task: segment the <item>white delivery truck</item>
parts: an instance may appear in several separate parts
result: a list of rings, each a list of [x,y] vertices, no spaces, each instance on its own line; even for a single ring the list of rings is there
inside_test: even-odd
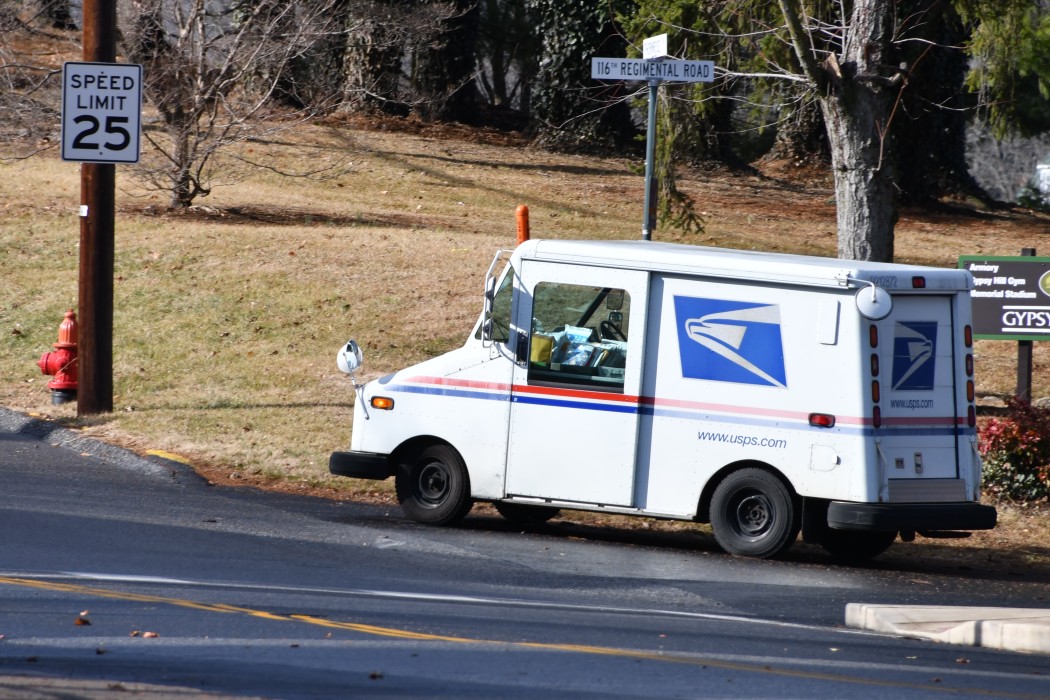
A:
[[[350,450],[331,454],[331,473],[370,480],[394,477],[397,496],[407,516],[425,523],[452,524],[462,519],[474,501],[489,501],[507,518],[537,524],[566,508],[710,523],[720,547],[739,556],[771,557],[785,551],[798,537],[821,544],[835,557],[871,557],[887,549],[897,536],[965,536],[964,531],[995,527],[996,509],[979,503],[981,470],[977,449],[969,275],[968,271],[708,248],[643,241],[532,240],[497,254],[487,275],[482,314],[464,347],[357,387]],[[338,366],[352,375],[362,358],[353,340],[338,355]],[[499,272],[499,261],[509,253],[509,263]]]

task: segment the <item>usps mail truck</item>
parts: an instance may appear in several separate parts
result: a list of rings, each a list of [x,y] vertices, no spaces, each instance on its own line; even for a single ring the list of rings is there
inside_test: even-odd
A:
[[[768,558],[784,552],[798,538],[819,543],[834,556],[860,558],[878,555],[898,538],[955,536],[995,526],[996,510],[979,502],[981,469],[977,448],[969,273],[961,270],[863,262],[636,241],[533,240],[497,254],[486,277],[483,312],[463,347],[357,387],[350,450],[331,454],[331,473],[365,479],[394,478],[397,497],[409,518],[442,526],[462,520],[475,501],[490,501],[503,516],[524,523],[542,523],[564,508],[710,523],[718,545],[731,554]],[[363,356],[352,340],[338,353],[337,364],[352,376]]]

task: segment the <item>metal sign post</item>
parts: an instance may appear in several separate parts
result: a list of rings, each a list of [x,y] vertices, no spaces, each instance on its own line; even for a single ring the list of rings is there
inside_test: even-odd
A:
[[[642,240],[651,240],[651,232],[655,230],[657,218],[658,184],[654,171],[655,165],[656,120],[659,80],[650,80],[649,83],[645,173],[644,212],[642,235]]]
[[[658,89],[661,82],[710,82],[714,80],[714,63],[710,61],[677,60],[667,57],[667,34],[646,38],[643,43],[643,59],[592,58],[591,79],[603,80],[648,81],[648,110],[646,148],[644,207],[642,234],[642,240],[651,240],[651,235],[656,226],[656,216],[658,195],[656,178],[654,170]]]

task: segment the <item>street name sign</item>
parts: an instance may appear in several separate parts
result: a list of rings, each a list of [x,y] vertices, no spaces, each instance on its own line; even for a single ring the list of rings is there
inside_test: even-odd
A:
[[[67,62],[63,64],[63,81],[61,137],[61,156],[63,160],[93,163],[138,163],[140,151],[140,119],[142,103],[142,67],[134,64]]]
[[[974,280],[974,287],[971,291],[974,336],[978,338],[1002,340],[1050,340],[1050,257],[1020,256],[959,256],[959,267],[970,271]]]
[[[592,79],[607,80],[684,82],[712,82],[714,78],[714,62],[693,60],[656,60],[604,58],[592,57],[591,74]]]

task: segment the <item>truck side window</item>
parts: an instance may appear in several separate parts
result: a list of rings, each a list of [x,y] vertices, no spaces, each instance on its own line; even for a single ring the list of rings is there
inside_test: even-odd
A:
[[[630,317],[630,298],[624,289],[557,283],[539,283],[535,289],[529,356],[529,381],[580,384],[607,391],[622,391],[628,346],[627,341]]]

